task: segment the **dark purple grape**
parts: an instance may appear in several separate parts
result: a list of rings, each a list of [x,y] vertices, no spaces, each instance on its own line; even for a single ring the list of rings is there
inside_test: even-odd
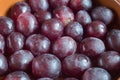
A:
[[[7,36],[12,32],[14,31],[14,27],[15,27],[12,19],[9,19],[11,18],[1,16],[0,19],[0,34],[4,35],[2,36]]]
[[[87,69],[83,75],[82,80],[111,80],[111,75],[105,70],[101,68],[95,67],[91,68],[88,69],[88,71]]]
[[[103,6],[99,6],[99,7],[94,8],[92,11],[91,15],[94,20],[98,20],[103,21],[106,25],[111,23],[111,22],[113,19],[114,15],[111,9],[108,8]]]
[[[58,57],[61,58],[65,58],[67,56],[74,54],[76,51],[77,45],[75,41],[75,39],[74,41],[71,37],[65,36],[63,37],[62,37],[56,40],[54,44],[53,45],[52,49],[53,53],[54,54]]]
[[[70,0],[70,6],[73,10],[77,12],[77,11],[82,10],[90,10],[92,7],[92,1],[90,0]]]
[[[0,34],[0,54],[4,54],[5,50],[5,41],[4,37]]]
[[[28,36],[36,32],[38,28],[38,24],[36,19],[31,13],[27,12],[20,14],[17,19],[16,28],[18,32],[20,32],[26,36]]]
[[[83,10],[80,10],[80,12],[79,10],[75,16],[76,21],[77,21],[84,26],[87,24],[91,23],[92,21],[90,16],[87,11]]]
[[[93,21],[93,22],[89,24],[85,27],[86,35],[89,37],[94,37],[101,38],[101,39],[105,37],[106,36],[107,28],[105,24],[103,22],[99,21]]]
[[[11,9],[11,17],[15,22],[17,18],[21,13],[27,12],[31,12],[31,9],[29,5],[25,2],[17,2]]]
[[[99,39],[94,37],[88,37],[84,39],[83,39],[79,45],[79,51],[82,53],[87,55],[88,56],[93,57],[98,55],[105,51],[105,46],[102,40]]]
[[[0,75],[2,75],[7,72],[8,68],[7,58],[2,54],[0,54]]]
[[[90,59],[86,56],[82,54],[76,54],[69,56],[65,58],[64,59],[62,63],[62,65],[63,73],[64,73],[68,76],[72,77],[76,77],[80,78],[84,71],[91,67],[91,63]]]
[[[26,50],[21,50],[17,51],[13,54],[11,55],[9,61],[9,65],[10,69],[15,70],[21,70],[25,71],[29,69],[31,64],[32,60],[34,57],[30,51]]]
[[[70,0],[49,0],[50,3],[53,8],[60,7],[64,5],[65,6],[67,6]]]
[[[45,21],[52,18],[52,17],[51,13],[47,11],[39,10],[38,12],[34,12],[36,13],[34,14],[38,21],[40,25]]]
[[[54,80],[51,78],[44,77],[46,78],[40,78],[36,80]]]
[[[41,33],[49,38],[49,39],[54,40],[55,40],[62,36],[63,32],[63,28],[64,29],[62,24],[58,19],[52,18],[54,19],[50,19],[44,22],[41,27]]]
[[[27,75],[28,74],[22,71],[16,71],[11,73],[10,73],[6,76],[4,80],[31,80],[29,76]]]
[[[72,77],[68,77],[68,78],[63,79],[65,80],[79,80],[79,79]]]
[[[37,77],[47,77],[54,78],[58,77],[61,71],[61,63],[59,59],[54,55],[50,54],[42,54],[41,56],[37,56],[37,57],[33,59],[32,66],[32,73]]]
[[[7,42],[6,42],[8,53],[12,54],[16,51],[22,49],[24,46],[25,37],[20,33],[18,32],[12,32],[7,38]]]
[[[34,12],[36,12],[40,10],[45,10],[45,11],[49,9],[49,5],[48,0],[29,0],[29,4]]]
[[[51,42],[50,41],[48,38],[42,35],[38,34],[34,34],[32,35],[27,38],[25,46],[27,47],[25,48],[29,50],[34,54],[32,55],[36,55],[34,56],[42,54],[48,52],[49,52]]]
[[[77,41],[81,42],[80,41],[82,40],[83,36],[83,29],[82,25],[75,21],[70,23],[66,26],[65,31],[66,35],[70,36],[71,37]]]
[[[65,6],[59,6],[61,7],[57,7],[56,10],[55,8],[53,12],[55,17],[59,19],[63,24],[65,26],[74,20],[74,15],[72,11],[69,7]]]
[[[98,59],[98,63],[99,67],[101,67],[111,72],[115,72],[119,70],[120,70],[120,54],[118,52],[114,51],[108,51],[104,52],[100,55]]]
[[[114,50],[120,52],[120,30],[118,29],[113,29],[107,33],[106,39],[106,43],[107,47],[111,50]]]

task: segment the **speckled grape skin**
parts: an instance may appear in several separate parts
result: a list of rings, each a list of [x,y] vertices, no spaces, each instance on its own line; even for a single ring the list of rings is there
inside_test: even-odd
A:
[[[56,19],[57,17],[63,24],[65,26],[74,20],[74,15],[72,11],[69,7],[65,6],[60,6],[62,7],[55,8],[53,12],[53,13]]]
[[[53,45],[52,50],[53,54],[62,59],[63,58],[64,58],[70,55],[75,54],[77,47],[76,41],[70,37],[68,36],[63,36],[65,37],[60,37],[62,38],[57,39]]]
[[[10,73],[6,76],[4,80],[24,80],[22,79],[27,80],[31,80],[27,73],[26,73],[22,71],[16,71],[11,73]]]
[[[45,10],[46,12],[49,8],[49,5],[48,0],[29,0],[29,5],[31,6],[32,10],[32,11],[36,12],[40,10]]]
[[[2,54],[0,54],[0,75],[2,75],[6,73],[8,69],[8,65],[7,58]]]
[[[106,45],[108,49],[113,50],[120,52],[120,30],[118,29],[113,29],[107,33],[106,40]]]
[[[64,28],[60,20],[53,18],[51,19],[50,19],[44,22],[41,27],[41,33],[46,36],[52,41],[53,41],[61,37],[63,33]]]
[[[29,5],[25,2],[19,2],[15,3],[15,4],[11,9],[10,13],[11,17],[15,22],[17,18],[21,13],[27,12],[31,12],[31,9]]]
[[[30,36],[26,39],[26,41],[25,45],[26,49],[30,50],[34,56],[35,56],[46,53],[47,52],[49,52],[51,44],[50,40],[45,36],[44,36],[40,34],[34,34]]]
[[[84,72],[82,79],[83,80],[111,80],[111,75],[104,69],[96,67],[91,67],[93,68],[90,68]]]
[[[32,66],[32,72],[35,76],[36,77],[44,77],[57,78],[59,75],[61,71],[61,63],[59,59],[54,55],[46,53],[47,54],[43,54],[39,56],[37,56],[37,57],[33,59]]]
[[[120,53],[119,53],[115,51],[107,51],[105,52],[104,52],[99,56],[98,61],[98,66],[103,68],[111,72],[111,73],[116,72],[119,70],[120,70],[120,66],[119,68],[120,64]]]
[[[19,50],[15,52],[13,52],[15,53],[11,55],[9,59],[9,68],[14,71],[17,70],[26,71],[32,68],[28,67],[30,66],[32,61],[34,57],[30,51],[26,50]]]
[[[13,20],[10,18],[4,16],[0,16],[0,34],[4,35],[2,36],[7,36],[12,32],[15,30],[15,26]]]
[[[99,55],[103,52],[106,50],[104,49],[106,49],[104,44],[103,41],[97,38],[93,37],[88,37],[84,39],[80,42],[80,43],[78,47],[79,48],[79,52],[84,54],[90,57],[94,57]]]
[[[7,42],[6,40],[7,45],[7,49],[9,54],[12,54],[16,51],[22,49],[24,46],[25,41],[25,37],[23,36],[24,35],[18,32],[12,32],[7,38]]]
[[[16,24],[16,31],[21,32],[23,35],[28,36],[32,34],[37,32],[38,28],[39,28],[38,23],[34,15],[28,12],[26,12],[21,14],[20,14],[17,19]]]
[[[62,69],[64,70],[62,70],[64,74],[68,75],[67,76],[80,78],[84,72],[86,70],[91,67],[91,60],[89,59],[90,58],[85,55],[78,53],[79,54],[74,54],[70,56],[68,56],[65,58],[64,59],[62,62]]]

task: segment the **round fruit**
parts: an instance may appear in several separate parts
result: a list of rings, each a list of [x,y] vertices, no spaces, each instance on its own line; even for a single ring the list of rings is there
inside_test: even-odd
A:
[[[37,77],[47,77],[54,78],[58,77],[61,71],[61,63],[59,59],[55,56],[51,54],[43,54],[39,56],[38,56],[33,59],[32,66],[32,73]]]
[[[105,51],[105,46],[102,40],[99,39],[94,37],[88,37],[84,39],[80,42],[79,47],[79,52],[83,53],[84,54],[91,57],[97,56],[103,52]]]
[[[91,68],[88,69],[88,71],[87,69],[83,75],[82,80],[111,80],[111,77],[109,73],[105,70],[101,68],[95,67]]]
[[[85,55],[81,54],[74,54],[70,56],[68,56],[65,58],[64,59],[62,62],[62,67],[63,65],[62,70],[63,68],[63,73],[64,73],[68,76],[72,77],[76,77],[80,78],[81,76],[84,72],[86,70],[91,67],[91,62],[89,58]]]
[[[61,58],[64,58],[75,53],[77,48],[77,43],[76,45],[75,39],[74,41],[71,37],[65,36],[64,37],[60,37],[62,38],[57,39],[53,45],[52,49],[53,51],[53,55],[54,53],[57,57]]]
[[[34,34],[32,35],[27,38],[25,46],[26,46],[26,49],[30,50],[33,54],[35,56],[48,52],[49,52],[51,42],[50,41],[48,38],[40,34]]]

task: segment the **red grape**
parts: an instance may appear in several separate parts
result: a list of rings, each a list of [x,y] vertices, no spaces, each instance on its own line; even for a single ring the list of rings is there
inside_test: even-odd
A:
[[[64,59],[62,62],[64,62],[62,64],[63,68],[61,69],[63,69],[63,73],[64,73],[68,76],[72,77],[76,77],[80,78],[81,76],[84,72],[86,70],[91,67],[91,63],[90,59],[86,56],[82,54],[73,54],[75,55],[68,56],[65,58]]]
[[[108,51],[104,52],[100,55],[98,59],[98,63],[99,67],[101,67],[111,72],[115,72],[119,70],[120,70],[120,54],[118,52],[114,51]]]
[[[54,10],[53,12],[55,17],[59,19],[60,19],[60,20],[63,24],[65,26],[74,20],[74,15],[72,11],[69,7],[65,6],[61,6],[55,9]]]
[[[87,55],[88,56],[93,57],[98,55],[105,51],[105,46],[102,40],[99,39],[94,37],[88,37],[84,39],[80,42],[79,47],[79,51],[82,53]]]
[[[30,50],[33,54],[34,56],[39,55],[44,53],[49,52],[51,42],[50,41],[48,38],[42,35],[38,34],[34,34],[30,36],[29,36],[26,41],[26,45],[25,43],[26,47],[26,49]]]
[[[111,23],[111,21],[112,21],[114,16],[112,10],[108,8],[103,6],[104,7],[100,6],[95,8],[94,8],[91,13],[91,15],[94,20],[98,20],[103,21],[106,25]]]
[[[29,0],[29,4],[34,12],[36,12],[40,10],[48,10],[49,9],[49,5],[48,0]]]
[[[11,55],[9,61],[9,65],[10,69],[15,70],[23,70],[24,71],[28,69],[29,67],[30,69],[29,65],[30,67],[32,60],[34,57],[30,51],[26,50],[19,50],[15,52],[15,53]]]
[[[26,73],[22,71],[17,71],[10,73],[6,76],[4,80],[31,80],[27,73]]]
[[[11,18],[0,16],[0,34],[4,35],[2,36],[7,36],[12,32],[13,32],[15,28],[13,20]]]
[[[90,10],[92,7],[92,0],[70,0],[70,7],[77,12],[77,11],[82,10]]]
[[[56,40],[54,44],[53,45],[52,49],[53,51],[53,55],[54,53],[57,57],[61,58],[65,58],[67,56],[74,54],[76,51],[77,45],[75,41],[75,39],[74,41],[71,37],[65,36],[63,37],[62,37]]]
[[[111,75],[104,69],[96,67],[92,67],[94,68],[89,68],[88,71],[87,69],[83,75],[82,80],[111,80]]]
[[[93,22],[89,24],[85,27],[86,35],[90,37],[95,37],[103,39],[106,35],[107,29],[106,25],[102,22],[100,21],[93,21]]]
[[[32,73],[37,77],[47,77],[54,78],[58,77],[61,71],[61,63],[59,59],[55,56],[51,54],[43,54],[39,56],[37,56],[37,57],[33,59],[32,66]]]
[[[38,23],[36,19],[31,13],[27,12],[20,14],[17,19],[16,24],[16,28],[18,32],[20,32],[26,36],[28,36],[36,32],[38,28]]]
[[[31,12],[31,9],[29,5],[25,2],[17,2],[11,9],[11,17],[15,22],[17,18],[21,13],[30,12]]]
[[[6,44],[7,42],[7,47],[8,53],[12,54],[16,51],[22,49],[24,46],[25,37],[20,33],[18,32],[13,32],[7,37],[7,40]]]
[[[70,36],[71,37],[77,41],[80,42],[82,40],[83,36],[83,28],[81,24],[78,23],[80,22],[74,22],[76,21],[70,23],[66,26],[65,31],[66,35]]]
[[[55,40],[62,36],[63,32],[63,28],[64,30],[62,23],[57,19],[53,19],[55,18],[51,19],[50,19],[46,21],[42,24],[41,29],[42,34],[48,37],[49,39],[54,40]]]
[[[91,23],[92,21],[90,16],[87,11],[84,10],[80,10],[80,12],[79,10],[75,16],[75,19],[81,24],[84,26],[87,24]]]
[[[0,54],[0,75],[2,75],[6,73],[8,69],[8,67],[7,58],[2,54]]]

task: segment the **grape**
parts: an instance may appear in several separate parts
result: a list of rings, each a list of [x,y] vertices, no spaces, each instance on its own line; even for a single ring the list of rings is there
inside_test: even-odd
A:
[[[27,12],[23,13],[21,13],[18,17],[16,23],[16,28],[18,32],[20,32],[26,36],[28,36],[36,32],[38,28],[38,23],[36,19],[31,13]]]
[[[30,51],[26,50],[19,50],[15,52],[15,53],[11,55],[9,61],[9,65],[10,69],[15,70],[21,70],[25,71],[29,70],[27,69],[30,68],[30,67],[32,60],[34,57]]]
[[[49,39],[46,37],[40,34],[34,34],[30,36],[27,38],[25,45],[26,47],[26,49],[30,50],[33,54],[35,56],[48,52],[49,52],[50,47],[51,43]]]
[[[79,10],[75,16],[76,21],[77,21],[84,26],[92,22],[91,18],[87,11],[83,10],[80,10],[80,12]]]
[[[62,36],[63,32],[63,28],[64,30],[62,23],[57,19],[50,19],[46,21],[42,24],[41,29],[42,34],[48,37],[49,39],[54,40],[55,40]]]
[[[8,67],[7,58],[2,54],[0,54],[0,75],[2,75],[6,73],[8,69]]]
[[[102,40],[99,39],[94,37],[88,37],[84,39],[80,42],[79,47],[79,52],[80,52],[88,56],[93,57],[100,55],[101,53],[105,51],[105,46]]]
[[[2,34],[4,36],[8,36],[9,34],[15,30],[15,26],[13,20],[11,18],[0,16],[0,34]]]
[[[25,37],[20,33],[18,32],[13,32],[7,37],[7,40],[6,44],[7,42],[7,47],[8,53],[12,54],[16,51],[22,49],[24,46]]]
[[[111,23],[114,17],[112,10],[108,8],[103,6],[99,6],[99,7],[94,8],[91,13],[91,15],[94,20],[98,20],[103,21],[106,25]]]
[[[63,73],[64,73],[68,76],[72,77],[76,77],[80,78],[81,76],[84,72],[86,70],[91,67],[91,62],[89,58],[85,55],[81,54],[74,54],[70,56],[68,56],[65,58],[64,59],[62,62],[63,69],[62,67],[63,71]]]
[[[66,26],[65,31],[66,35],[70,36],[71,37],[77,41],[80,42],[82,40],[83,36],[83,28],[81,24],[78,24],[80,23],[75,21],[70,23]]]
[[[48,0],[29,0],[29,4],[34,12],[36,12],[40,10],[45,10],[45,11],[49,9],[49,5]]]
[[[111,75],[105,70],[101,68],[95,67],[91,68],[88,69],[88,71],[87,69],[83,75],[82,80],[111,80]]]
[[[92,7],[92,0],[70,0],[70,7],[77,12],[77,11],[82,10],[90,10]]]
[[[32,72],[35,76],[36,77],[47,77],[54,78],[58,77],[61,71],[61,63],[59,59],[55,56],[51,54],[46,54],[48,53],[44,54],[43,54],[34,58],[32,64]]]
[[[64,26],[66,26],[71,22],[74,20],[74,15],[72,11],[69,7],[65,6],[61,6],[59,7],[54,9],[53,13],[54,13],[55,18],[57,18],[62,22]]]
[[[6,76],[4,80],[31,80],[27,73],[26,73],[22,71],[17,71],[10,73]]]
[[[93,22],[89,24],[85,27],[86,35],[90,37],[96,37],[102,39],[106,36],[107,28],[105,24],[103,22],[99,21],[93,21]]]
[[[58,57],[61,58],[61,59],[66,57],[67,56],[74,54],[76,51],[77,45],[75,41],[75,39],[74,41],[71,37],[65,36],[64,37],[60,37],[62,38],[57,39],[53,45],[52,49],[53,53],[54,54]]]
[[[21,13],[30,12],[31,12],[31,9],[29,5],[25,2],[19,2],[15,3],[15,4],[11,9],[11,17],[15,22],[17,18]]]
[[[101,67],[111,72],[111,73],[114,72],[118,72],[116,71],[120,70],[120,54],[118,52],[114,51],[108,51],[104,52],[100,55],[98,59],[98,63],[99,67]]]

